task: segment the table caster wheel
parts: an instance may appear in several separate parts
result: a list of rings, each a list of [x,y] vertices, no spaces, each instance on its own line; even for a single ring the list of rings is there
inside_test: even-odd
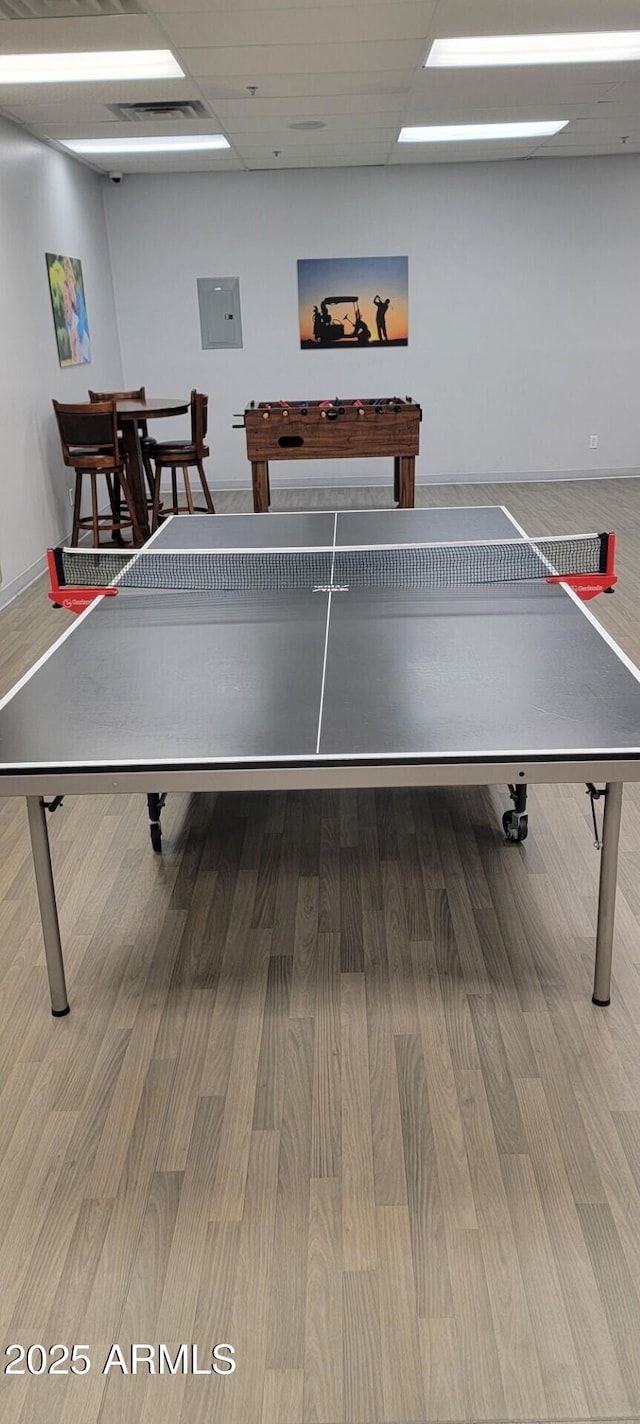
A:
[[[152,846],[155,852],[160,853],[162,849],[162,833],[160,823],[151,823],[150,828],[150,834]]]
[[[502,821],[503,829],[505,834],[506,840],[513,843],[520,843],[525,840],[528,834],[528,815],[514,811],[507,811],[503,814]]]

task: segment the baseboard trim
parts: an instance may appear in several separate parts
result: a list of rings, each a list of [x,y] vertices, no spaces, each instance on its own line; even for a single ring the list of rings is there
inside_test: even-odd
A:
[[[473,485],[482,484],[507,484],[627,479],[640,478],[639,467],[604,470],[574,469],[576,470],[484,473],[463,473],[456,476],[416,474],[416,487]],[[302,479],[297,473],[286,474],[276,473],[273,464],[270,468],[270,484],[273,489],[300,489],[382,487],[391,486],[392,482],[390,475],[377,474],[371,475],[350,473],[348,479],[340,475],[325,475],[321,480],[312,478]],[[214,480],[211,487],[215,498],[215,490],[237,491],[251,488],[249,480],[240,478],[236,480],[228,479],[223,485]]]
[[[7,606],[41,576],[46,568],[46,555],[44,555],[20,575],[9,583],[0,588],[0,611]]]
[[[46,552],[39,559],[20,575],[5,586],[0,587],[0,612],[17,597],[40,578],[47,571],[47,557]],[[71,534],[69,530],[58,543],[70,544]],[[80,542],[85,543],[90,542],[89,530],[81,535]]]
[[[446,478],[442,477],[416,476],[416,486],[449,485],[555,483],[626,479],[640,478],[640,467],[637,468],[626,468],[607,471],[600,470],[596,471],[584,469],[544,472],[501,472],[497,474],[468,474]]]

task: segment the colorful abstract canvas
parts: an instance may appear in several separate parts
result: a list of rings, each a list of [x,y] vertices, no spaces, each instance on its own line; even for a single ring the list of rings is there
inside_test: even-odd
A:
[[[60,365],[64,367],[91,362],[91,342],[85,298],[82,265],[79,259],[46,253],[46,258],[58,353]]]

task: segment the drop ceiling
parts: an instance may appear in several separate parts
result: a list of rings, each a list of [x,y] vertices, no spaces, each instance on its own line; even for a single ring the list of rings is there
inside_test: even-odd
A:
[[[91,158],[87,165],[105,171],[115,167],[125,172],[218,171],[393,165],[636,153],[640,151],[640,64],[634,62],[504,69],[426,70],[422,66],[433,39],[450,36],[640,29],[640,0],[366,0],[338,5],[321,0],[83,0],[0,0],[0,53],[172,48],[185,74],[185,80],[32,85],[23,87],[0,85],[0,111],[44,140],[150,134],[224,133],[231,147],[223,152]],[[402,125],[464,124],[566,118],[569,125],[554,137],[541,140],[397,146]],[[140,113],[139,105],[159,105],[159,112]]]

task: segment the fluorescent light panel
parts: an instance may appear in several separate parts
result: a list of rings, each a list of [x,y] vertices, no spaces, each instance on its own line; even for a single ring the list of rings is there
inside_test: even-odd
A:
[[[405,127],[400,131],[398,142],[405,143],[430,143],[522,139],[552,136],[567,126],[569,120],[555,120],[512,123],[445,125],[422,127]]]
[[[59,140],[64,146],[75,153],[87,156],[114,155],[126,155],[175,152],[192,152],[227,149],[231,146],[223,135],[215,134],[211,135],[170,136],[82,139]]]
[[[640,60],[640,31],[622,31],[557,34],[545,34],[443,38],[435,40],[423,67],[485,67],[577,63],[605,63]]]
[[[0,55],[0,85],[19,84],[87,82],[116,80],[185,78],[184,73],[171,51],[165,50],[112,51],[77,53],[19,54]]]

